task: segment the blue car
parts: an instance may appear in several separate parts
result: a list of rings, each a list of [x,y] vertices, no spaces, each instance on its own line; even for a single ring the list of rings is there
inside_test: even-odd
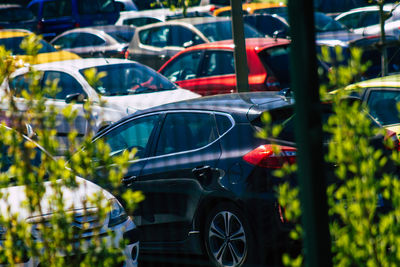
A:
[[[39,21],[38,26],[38,33],[43,35],[45,39],[50,39],[62,32],[77,27],[114,24],[119,16],[119,9],[114,0],[33,0],[28,5],[28,7],[35,15]]]

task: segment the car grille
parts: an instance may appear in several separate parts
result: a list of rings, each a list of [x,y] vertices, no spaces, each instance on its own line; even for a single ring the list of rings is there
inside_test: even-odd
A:
[[[102,235],[106,235],[106,229],[103,228],[104,224],[98,216],[97,209],[85,209],[87,210],[70,211],[74,213],[73,220],[70,225],[73,237],[69,242],[73,243],[83,239],[89,239],[95,236]],[[31,232],[34,239],[41,240],[41,233],[40,229],[41,225],[49,229],[52,228],[51,221],[52,215],[47,215],[28,219],[28,222],[32,224],[32,230]]]

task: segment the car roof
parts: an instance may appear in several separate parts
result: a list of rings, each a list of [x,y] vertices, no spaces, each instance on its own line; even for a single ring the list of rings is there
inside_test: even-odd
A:
[[[242,4],[242,9],[245,10],[250,10],[261,9],[279,7],[284,7],[287,6],[282,3],[282,2],[280,3],[246,3]],[[222,12],[231,10],[231,6],[226,6],[215,10],[214,13],[214,14],[218,14]]]
[[[208,23],[212,23],[222,21],[230,21],[230,18],[218,17],[186,17],[188,18],[183,18],[172,20],[167,21],[165,22],[161,22],[153,24],[151,24],[155,26],[161,24],[172,24],[187,23],[193,25],[203,24]]]
[[[267,37],[265,38],[247,38],[246,41],[246,48],[249,49],[263,50],[265,48],[274,46],[279,45],[289,44],[290,40],[277,38],[278,39],[272,38]],[[234,45],[233,40],[225,40],[221,41],[218,41],[209,43],[205,43],[190,47],[185,50],[185,52],[187,51],[205,49],[234,49]]]
[[[1,31],[0,32],[0,39],[12,38],[19,37],[25,37],[32,33],[27,32],[23,31],[22,31],[5,30]]]
[[[139,111],[126,117],[127,118],[134,117],[155,112],[182,110],[199,110],[219,112],[224,113],[228,113],[234,117],[239,122],[251,121],[260,116],[262,112],[293,105],[291,98],[289,100],[275,92],[248,92],[246,93],[242,93],[224,94],[209,96],[171,103]]]
[[[399,87],[400,90],[400,74],[394,74],[396,75],[391,75],[368,80],[353,84],[346,87],[346,90],[352,90],[365,88],[376,87]]]
[[[97,67],[99,66],[111,64],[121,64],[134,63],[134,61],[126,60],[127,59],[107,58],[81,58],[83,59],[66,60],[62,62],[62,64],[59,63],[61,62],[54,62],[46,63],[35,65],[35,67],[43,69],[50,68],[58,68],[62,67],[64,69],[77,70]]]

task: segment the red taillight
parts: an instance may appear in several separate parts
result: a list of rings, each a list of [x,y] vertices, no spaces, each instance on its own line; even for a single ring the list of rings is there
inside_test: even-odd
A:
[[[282,223],[285,223],[286,222],[285,211],[284,207],[283,207],[280,205],[278,205],[278,208],[279,218]]]
[[[129,52],[127,48],[124,53],[124,57],[125,59],[129,59]]]
[[[262,145],[251,151],[244,156],[243,155],[243,160],[249,163],[260,167],[276,169],[281,168],[285,163],[292,164],[296,162],[296,148],[286,146],[272,145]],[[275,153],[279,151],[279,154]]]
[[[400,148],[399,139],[396,133],[396,132],[386,129],[386,134],[384,138],[385,141],[389,139],[391,139],[393,143],[393,147],[386,146],[386,148],[395,150],[400,151]]]
[[[268,76],[266,80],[266,85],[269,91],[270,90],[280,90],[281,88],[280,89],[280,84],[278,80],[277,81],[276,77],[272,76]]]
[[[211,4],[209,11],[211,13],[218,8],[215,7],[217,6],[212,5]]]
[[[79,28],[80,26],[80,25],[77,21],[74,25],[75,28]]]

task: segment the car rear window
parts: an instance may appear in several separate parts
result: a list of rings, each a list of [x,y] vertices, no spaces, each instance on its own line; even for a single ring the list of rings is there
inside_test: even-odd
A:
[[[377,89],[372,91],[369,95],[367,103],[370,113],[377,121],[383,125],[388,125],[400,123],[400,115],[396,104],[400,102],[400,90],[381,90]]]
[[[213,22],[193,25],[202,33],[211,42],[215,41],[228,40],[232,39],[232,30],[231,21],[228,20],[224,21]],[[265,37],[255,29],[245,23],[244,28],[245,38],[260,38]]]
[[[3,22],[12,22],[23,21],[27,21],[35,19],[35,17],[29,9],[15,7],[17,8],[0,9],[0,21]]]
[[[6,50],[10,50],[13,55],[25,55],[26,51],[20,48],[21,43],[25,37],[14,37],[12,38],[8,38],[0,39],[0,46],[4,46]],[[39,53],[43,53],[54,52],[57,50],[56,49],[46,42],[42,40],[41,39],[40,43],[43,47],[37,52]]]
[[[123,30],[107,31],[107,35],[108,34],[118,41],[119,43],[123,43],[130,42],[132,39],[135,32],[134,28],[131,29],[133,30]]]
[[[290,83],[289,62],[290,46],[279,46],[281,47],[276,47],[265,49],[259,53],[259,57],[262,62],[267,70],[272,71],[273,76],[277,78],[280,83],[282,88],[288,87]]]

